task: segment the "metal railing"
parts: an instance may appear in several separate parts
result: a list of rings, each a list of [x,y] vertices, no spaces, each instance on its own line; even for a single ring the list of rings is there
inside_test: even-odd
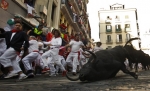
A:
[[[112,40],[108,40],[107,38],[106,43],[108,44],[112,44],[114,42]]]
[[[74,16],[70,6],[69,5],[69,1],[67,0],[62,0],[61,4],[65,4],[71,17],[73,20],[73,16]]]
[[[116,43],[122,43],[123,42],[122,39],[116,39]]]
[[[80,4],[79,0],[75,0],[77,4],[79,9],[82,10],[82,4]]]

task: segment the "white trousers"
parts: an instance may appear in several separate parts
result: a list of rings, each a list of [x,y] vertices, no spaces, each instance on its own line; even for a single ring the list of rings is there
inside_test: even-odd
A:
[[[64,68],[66,66],[66,62],[64,58],[64,57],[59,55],[59,61],[63,66]],[[56,66],[56,73],[58,73],[60,67],[57,65]]]
[[[56,53],[51,50],[50,50],[46,52],[42,55],[42,60],[46,68],[46,66],[49,65],[51,73],[51,74],[55,74],[56,70],[54,67],[54,64],[58,65],[62,71],[65,71],[65,69],[59,60],[59,56],[58,53]],[[46,60],[47,60],[48,57],[50,57],[51,60],[52,61],[47,64]]]
[[[72,72],[76,72],[77,68],[77,65],[79,65],[78,57],[78,53],[74,53],[70,52],[66,60],[67,65],[72,65],[73,70],[72,71]]]
[[[11,47],[5,51],[0,58],[0,62],[4,67],[8,67],[12,66],[13,67],[13,71],[17,72],[16,73],[21,71],[21,69],[18,62],[16,60],[17,55],[15,50],[13,49],[15,48],[11,48]]]
[[[30,53],[22,59],[22,61],[26,70],[26,71],[31,70],[32,70],[31,64],[33,64],[31,63],[35,61],[35,63],[36,63],[40,61],[42,62],[41,59],[41,55],[37,52],[32,52]]]

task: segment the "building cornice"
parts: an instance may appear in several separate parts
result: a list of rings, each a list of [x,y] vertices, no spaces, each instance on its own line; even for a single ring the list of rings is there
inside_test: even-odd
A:
[[[100,10],[97,12],[101,13],[112,12],[117,12],[130,11],[136,11],[138,9],[134,8],[130,8],[128,9],[124,9],[112,10]]]

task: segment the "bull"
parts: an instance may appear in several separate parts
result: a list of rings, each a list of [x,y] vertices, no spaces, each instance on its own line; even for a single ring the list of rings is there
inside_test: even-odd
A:
[[[122,46],[117,46],[113,48],[112,49],[99,51],[95,53],[88,51],[91,55],[91,56],[88,61],[82,68],[80,71],[79,76],[78,78],[74,79],[70,77],[67,74],[66,76],[69,80],[74,81],[76,81],[80,79],[80,81],[94,81],[103,80],[115,77],[116,75],[119,71],[120,70],[124,71],[123,72],[132,76],[136,79],[138,78],[138,75],[134,72],[130,72],[130,71],[126,69],[124,62],[127,57],[130,60],[134,60],[134,56],[132,57],[131,53],[135,51],[136,51],[133,47],[132,45],[126,45],[133,40],[139,39],[137,38],[133,38],[131,39],[126,43],[124,47]]]

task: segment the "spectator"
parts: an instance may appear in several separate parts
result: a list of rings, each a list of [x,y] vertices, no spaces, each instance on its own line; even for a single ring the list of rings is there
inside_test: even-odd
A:
[[[41,36],[43,32],[42,30],[43,26],[44,25],[39,25],[38,28],[34,28],[34,29],[28,31],[27,34],[31,36],[40,37],[41,37]]]
[[[94,47],[94,52],[96,52],[104,49],[102,48],[101,47],[102,43],[101,42],[97,42],[96,45],[96,47]]]
[[[27,16],[28,18],[32,18],[33,17],[33,13],[35,13],[34,4],[34,0],[24,0],[24,2],[27,6],[27,10],[28,12]]]
[[[47,41],[46,35],[47,36],[49,32],[49,28],[47,27],[47,23],[45,21],[43,24],[42,32],[43,30],[42,36],[41,36],[43,41]]]

